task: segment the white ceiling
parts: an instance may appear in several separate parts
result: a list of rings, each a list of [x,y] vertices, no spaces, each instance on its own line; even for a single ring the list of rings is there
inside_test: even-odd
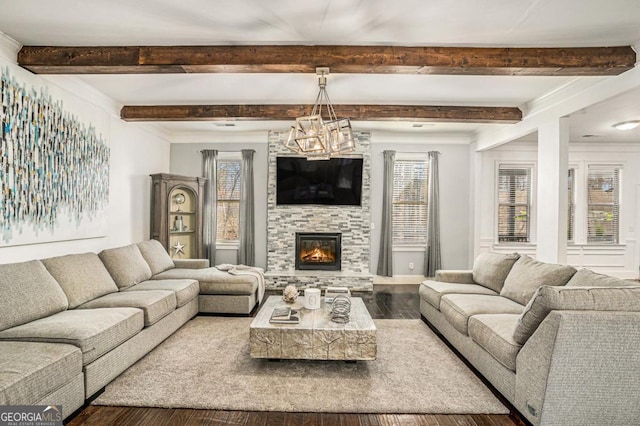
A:
[[[640,0],[395,0],[318,0],[311,2],[288,0],[239,0],[229,1],[187,0],[180,2],[173,0],[49,0],[0,0],[0,30],[24,45],[160,45],[273,44],[353,44],[463,46],[516,46],[527,47],[631,45],[640,41]],[[360,103],[507,106],[526,108],[531,102],[578,80],[600,81],[596,78],[547,77],[333,74],[329,76],[328,91],[334,103]],[[82,80],[122,104],[135,105],[149,104],[312,103],[317,92],[317,78],[311,74],[164,74],[160,75],[84,75]],[[587,134],[596,134],[609,141],[640,141],[640,129],[624,134],[610,128],[613,122],[640,118],[639,93],[631,93],[574,114],[571,119],[572,139]],[[354,123],[357,128],[472,136],[487,124],[439,123],[416,128],[410,123]],[[211,123],[154,123],[161,130],[177,136],[192,132],[235,132],[288,127],[286,122],[237,122],[235,127],[220,127]]]

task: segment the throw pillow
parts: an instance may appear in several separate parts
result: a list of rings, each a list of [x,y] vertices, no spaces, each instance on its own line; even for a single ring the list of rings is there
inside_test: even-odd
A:
[[[565,285],[577,270],[573,266],[553,264],[537,261],[526,255],[522,255],[514,265],[508,275],[500,294],[523,305],[527,304],[537,289],[543,285],[556,286]]]
[[[581,310],[604,311],[623,311],[640,312],[640,286],[634,287],[625,286],[621,287],[562,287],[542,286],[537,291],[520,317],[513,336],[515,341],[520,344],[524,344],[551,311],[556,310]]]
[[[588,269],[581,269],[572,277],[566,285],[568,287],[572,287],[576,286],[581,287],[616,287],[637,285],[630,281],[625,280],[602,274],[596,273]]]
[[[119,289],[124,289],[138,283],[149,279],[152,275],[150,267],[144,259],[137,245],[133,244],[128,246],[104,250],[98,254],[100,258],[116,283]]]
[[[155,275],[175,267],[175,264],[160,242],[156,240],[149,240],[138,243],[137,245],[144,259],[148,264],[153,275]]]
[[[499,293],[502,289],[506,278],[516,261],[519,259],[520,255],[516,253],[508,254],[502,254],[489,252],[480,254],[474,261],[473,270],[473,279],[475,283],[495,291]]]

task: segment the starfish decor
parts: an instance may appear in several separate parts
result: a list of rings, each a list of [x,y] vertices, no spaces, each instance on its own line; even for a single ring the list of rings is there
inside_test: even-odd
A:
[[[186,246],[186,244],[184,244],[180,241],[177,241],[172,247],[174,250],[174,255],[182,254],[185,255],[184,249]]]

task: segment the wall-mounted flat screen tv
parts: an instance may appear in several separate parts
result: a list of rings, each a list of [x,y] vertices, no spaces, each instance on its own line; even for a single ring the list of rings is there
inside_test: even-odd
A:
[[[296,157],[277,157],[277,197],[276,204],[281,205],[303,204],[336,205],[350,205],[357,206],[361,205],[363,158],[332,158],[328,160],[309,161],[304,158]]]

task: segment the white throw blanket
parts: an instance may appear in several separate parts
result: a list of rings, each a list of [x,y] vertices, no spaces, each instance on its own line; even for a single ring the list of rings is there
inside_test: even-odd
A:
[[[258,283],[258,304],[261,304],[264,296],[265,290],[265,285],[264,272],[263,268],[244,265],[221,264],[216,266],[217,269],[227,272],[233,275],[248,275],[253,276],[257,279]]]

